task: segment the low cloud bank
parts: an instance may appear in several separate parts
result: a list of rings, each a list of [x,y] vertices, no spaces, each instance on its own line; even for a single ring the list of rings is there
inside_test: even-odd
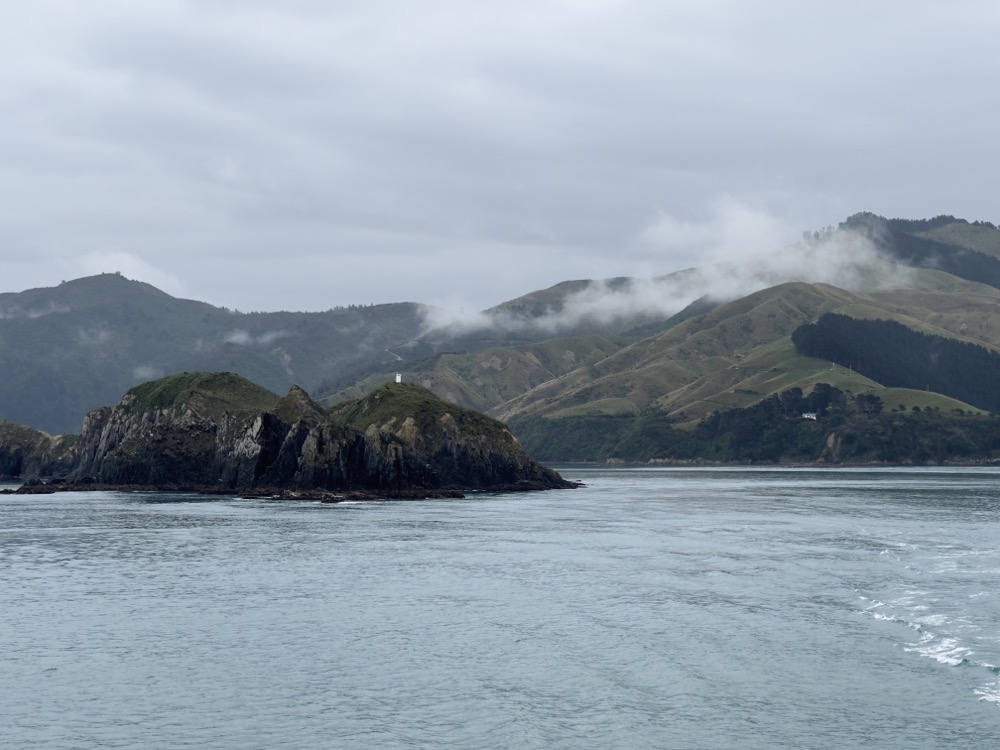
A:
[[[288,332],[283,330],[264,333],[256,336],[242,329],[236,329],[227,334],[224,340],[225,343],[240,346],[266,346],[284,337],[288,336]]]
[[[42,308],[23,309],[17,306],[10,306],[4,309],[0,310],[0,319],[35,319],[54,314],[61,314],[70,312],[70,308],[66,306],[50,303]]]
[[[855,231],[829,228],[804,235],[771,216],[730,200],[717,204],[711,220],[692,224],[664,214],[642,233],[642,241],[666,256],[688,259],[697,267],[660,277],[591,281],[562,294],[554,288],[550,299],[542,308],[509,304],[469,316],[438,309],[427,311],[427,330],[444,328],[459,333],[488,329],[558,333],[587,323],[613,327],[668,318],[700,298],[723,303],[779,284],[794,281],[829,284],[855,293],[904,286],[911,272],[882,253],[870,239]]]
[[[135,366],[133,370],[133,379],[140,382],[145,382],[154,380],[162,376],[162,371],[158,368],[146,365]]]

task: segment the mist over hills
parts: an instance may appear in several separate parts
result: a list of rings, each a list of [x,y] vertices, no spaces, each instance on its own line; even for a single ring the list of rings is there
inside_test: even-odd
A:
[[[535,291],[478,313],[457,315],[449,310],[428,310],[428,320],[434,330],[427,336],[473,341],[507,342],[544,340],[555,335],[601,334],[606,335],[636,334],[659,324],[677,323],[675,316],[697,301],[703,305],[728,301],[789,281],[823,283],[859,292],[905,284],[911,263],[897,257],[888,249],[892,244],[872,226],[857,225],[834,230],[831,226],[821,232],[804,233],[798,242],[786,246],[769,230],[762,236],[725,234],[704,248],[702,263],[697,267],[650,278],[617,277],[612,279],[566,281],[544,290]]]
[[[439,354],[411,364],[406,374],[449,399],[481,409],[509,422],[516,435],[536,435],[535,449],[554,436],[603,429],[594,418],[640,419],[656,413],[678,424],[692,424],[722,410],[745,408],[791,388],[808,392],[818,383],[828,383],[854,394],[877,393],[898,408],[973,409],[970,405],[934,393],[887,387],[845,366],[800,354],[790,338],[796,329],[829,312],[876,320],[892,320],[921,333],[958,339],[996,350],[1000,341],[1000,233],[993,225],[945,217],[911,223],[862,213],[833,228],[803,237],[802,242],[765,263],[756,255],[748,260],[754,267],[742,278],[735,263],[716,265],[717,277],[703,269],[651,281],[663,290],[683,290],[687,296],[664,294],[659,303],[660,321],[631,329],[632,318],[618,317],[622,325],[607,327],[614,316],[604,317],[600,335],[553,336],[529,343],[503,342],[498,335],[491,345]],[[547,325],[563,316],[573,300],[603,289],[611,296],[624,294],[633,281],[620,279],[610,284],[566,284],[501,305],[500,314],[520,316],[527,331],[535,320]],[[376,375],[331,395],[331,400],[348,397],[374,386],[382,376]],[[596,457],[565,453],[547,458],[567,459]],[[695,302],[666,317],[695,294]]]
[[[7,377],[0,391],[0,417],[55,433],[77,431],[84,414],[142,381],[184,370],[234,371],[276,392],[297,383],[331,403],[363,396],[399,372],[444,398],[509,421],[516,433],[544,435],[547,429],[574,429],[595,416],[637,420],[652,413],[688,425],[721,410],[747,407],[792,387],[808,392],[817,383],[827,383],[852,393],[879,392],[892,402],[895,391],[852,370],[797,352],[791,337],[797,328],[832,312],[859,318],[891,320],[926,334],[956,338],[996,350],[1000,345],[1000,234],[992,224],[945,217],[914,221],[857,214],[836,227],[808,233],[790,247],[776,247],[753,235],[707,251],[700,267],[657,277],[567,281],[473,314],[459,314],[413,303],[332,309],[323,313],[241,313],[169,296],[146,284],[110,274],[71,281],[55,287],[0,295],[0,362]],[[910,394],[911,408],[932,397]]]

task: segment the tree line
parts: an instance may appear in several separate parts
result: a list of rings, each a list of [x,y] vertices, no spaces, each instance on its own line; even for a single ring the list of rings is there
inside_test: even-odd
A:
[[[940,412],[936,410],[885,411],[877,394],[852,394],[819,382],[808,395],[797,387],[771,396],[751,406],[713,413],[692,428],[679,426],[671,417],[652,409],[638,416],[592,416],[561,418],[531,417],[513,421],[510,427],[532,457],[545,461],[601,461],[616,459],[633,462],[658,461],[740,463],[862,463],[875,462],[917,464],[932,462],[991,460],[1000,452],[1000,419],[992,416]],[[816,414],[816,420],[803,418],[804,413]]]
[[[937,392],[992,412],[1000,411],[1000,354],[985,347],[954,339],[919,332],[891,320],[863,320],[836,313],[826,313],[814,323],[801,326],[792,333],[792,340],[799,354],[825,359],[851,369],[887,387],[898,387]]]
[[[891,256],[908,266],[944,271],[957,277],[1000,288],[1000,259],[971,249],[916,236],[913,232],[928,231],[960,221],[949,215],[941,215],[932,219],[922,220],[887,219],[869,212],[862,212],[841,223],[840,228],[864,228],[870,231],[874,240]],[[989,222],[974,222],[976,226],[996,227]]]

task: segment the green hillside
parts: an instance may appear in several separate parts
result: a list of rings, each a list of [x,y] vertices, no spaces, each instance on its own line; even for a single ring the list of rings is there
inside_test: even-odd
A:
[[[472,321],[428,330],[428,308],[411,304],[335,308],[323,313],[240,313],[171,297],[145,284],[107,274],[0,297],[0,363],[6,378],[0,390],[0,417],[57,433],[77,430],[84,414],[141,382],[183,371],[235,372],[278,394],[297,383],[320,395],[324,406],[368,396],[402,372],[404,383],[421,385],[446,401],[482,411],[523,429],[533,420],[549,424],[564,420],[618,420],[623,424],[660,417],[688,429],[718,412],[747,408],[794,388],[809,394],[818,382],[852,394],[880,394],[888,405],[896,397],[889,384],[860,374],[846,355],[837,365],[817,356],[803,356],[791,342],[794,331],[830,312],[861,319],[894,321],[914,331],[998,350],[1000,341],[1000,232],[991,224],[940,216],[926,220],[888,219],[864,212],[814,240],[834,254],[838,243],[821,244],[839,233],[864,238],[897,268],[882,278],[866,279],[865,292],[794,280],[737,299],[719,300],[704,293],[706,271],[690,270],[651,279],[575,280],[528,293],[483,312]],[[931,408],[940,395],[926,394],[891,406]],[[970,409],[944,400],[940,409]]]
[[[217,419],[227,412],[256,412],[273,410],[280,399],[277,395],[234,373],[191,373],[185,372],[142,384],[129,390],[122,402],[128,412],[141,414],[149,411],[166,410],[179,406],[196,407],[200,417],[211,417]]]
[[[494,439],[501,438],[505,429],[502,424],[478,412],[444,401],[425,388],[416,385],[403,383],[387,383],[361,399],[345,403],[330,410],[330,417],[339,424],[364,432],[370,429],[397,432],[407,420],[412,420],[413,429],[424,434],[433,434],[440,431],[440,423],[446,415],[463,432],[484,436]]]
[[[480,411],[492,411],[498,405],[518,397],[539,385],[556,379],[581,367],[586,367],[606,358],[621,348],[623,341],[594,336],[553,339],[543,342],[518,346],[491,346],[468,353],[447,352],[412,362],[396,362],[396,369],[373,374],[329,394],[321,401],[328,405],[361,397],[394,378],[394,372],[403,370],[406,382],[418,383],[448,401]]]
[[[767,396],[792,387],[809,388],[818,381],[857,393],[879,385],[845,367],[832,367],[830,362],[797,355],[790,337],[795,329],[827,312],[898,321],[914,329],[993,347],[1000,341],[1000,290],[938,272],[920,269],[907,280],[909,286],[862,294],[817,284],[791,283],[768,289],[718,307],[661,333],[638,339],[601,340],[575,368],[566,358],[562,367],[538,373],[538,377],[525,384],[523,361],[537,346],[450,356],[432,361],[426,369],[404,370],[404,377],[423,383],[448,399],[475,401],[475,405],[507,421],[529,416],[634,415],[651,406],[681,420],[696,420],[719,409],[747,406]],[[547,342],[549,348],[560,346],[566,339]]]
[[[324,380],[349,381],[399,359],[387,349],[417,338],[424,325],[425,307],[409,303],[366,307],[335,308],[321,313],[240,313],[189,300],[176,299],[148,285],[113,274],[104,274],[63,283],[56,287],[0,295],[0,365],[5,379],[0,391],[0,418],[56,433],[78,432],[86,412],[117,400],[123,392],[140,383],[181,371],[233,371],[276,392],[283,392],[296,383],[315,390]]]
[[[1000,232],[992,224],[978,223],[972,223],[962,220],[956,220],[944,225],[927,230],[914,232],[916,236],[955,246],[968,248],[991,256],[1000,258]]]
[[[558,339],[540,344],[441,356],[424,362],[424,368],[402,371],[406,379],[422,383],[447,399],[472,404],[506,421],[527,444],[539,449],[541,439],[551,447],[555,436],[570,435],[574,449],[625,431],[648,438],[651,415],[660,415],[676,428],[690,428],[716,412],[744,408],[794,387],[808,393],[820,382],[852,394],[882,393],[889,408],[976,411],[967,404],[932,393],[887,388],[843,365],[798,354],[790,338],[794,330],[830,311],[862,318],[895,320],[914,330],[996,348],[1000,338],[1000,290],[933,270],[915,270],[898,287],[875,292],[853,293],[827,285],[796,283],[780,285],[723,305],[650,336],[628,339]],[[551,456],[543,451],[543,456],[565,460],[576,456],[569,454]]]
[[[621,461],[677,463],[726,462],[755,463],[891,463],[920,464],[945,462],[994,461],[1000,458],[1000,417],[969,412],[959,406],[947,411],[926,402],[935,400],[934,394],[891,394],[907,401],[924,400],[925,406],[907,407],[899,401],[893,408],[875,392],[851,394],[821,382],[808,393],[796,388],[777,393],[746,407],[715,412],[694,424],[680,424],[653,408],[635,417],[531,417],[511,423],[525,448],[544,461]]]

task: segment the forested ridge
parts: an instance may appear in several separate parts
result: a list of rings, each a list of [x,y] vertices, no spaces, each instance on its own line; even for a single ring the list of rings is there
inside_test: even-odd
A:
[[[945,272],[961,278],[1000,288],[1000,260],[967,247],[961,247],[918,236],[913,233],[930,231],[959,221],[952,216],[944,215],[925,220],[886,219],[875,214],[864,212],[851,217],[841,224],[841,228],[856,229],[860,228],[869,232],[873,240],[895,259],[911,267],[932,269]],[[997,229],[992,223],[976,221],[972,225]]]
[[[798,387],[771,396],[750,407],[717,412],[691,428],[680,425],[653,409],[638,417],[594,416],[559,418],[529,418],[512,425],[526,449],[541,460],[556,461],[701,462],[736,463],[867,463],[874,462],[919,464],[933,462],[993,460],[1000,452],[1000,417],[925,409],[885,411],[882,400],[875,394],[851,394],[821,382],[806,396]]]
[[[988,411],[1000,411],[1000,354],[984,347],[955,339],[917,332],[895,321],[859,319],[836,313],[826,313],[814,323],[801,326],[792,333],[792,340],[798,352],[805,356],[821,358],[848,367],[886,387],[898,387],[937,392]]]

